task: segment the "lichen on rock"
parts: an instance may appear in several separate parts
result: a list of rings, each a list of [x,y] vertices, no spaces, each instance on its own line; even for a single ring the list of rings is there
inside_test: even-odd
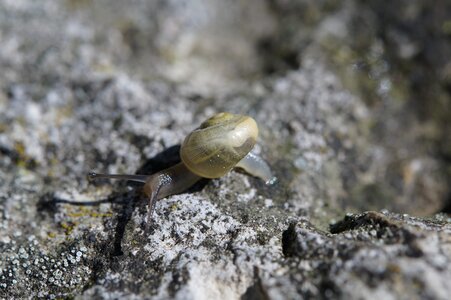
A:
[[[423,123],[405,95],[415,95],[404,67],[391,73],[388,67],[402,63],[394,52],[384,55],[404,27],[390,14],[384,29],[395,30],[385,44],[373,27],[355,28],[363,14],[369,24],[381,26],[373,13],[384,14],[374,1],[366,5],[353,1],[337,2],[285,1],[174,1],[164,2],[134,1],[25,1],[0,2],[0,221],[0,298],[70,298],[191,299],[408,298],[448,299],[451,276],[450,219],[447,211],[450,174],[446,151],[446,109],[437,120],[434,113],[422,115],[429,119]],[[85,175],[92,170],[113,173],[153,173],[177,163],[182,139],[206,118],[220,111],[249,114],[258,122],[260,134],[255,150],[269,162],[279,180],[273,187],[237,170],[217,179],[204,180],[187,191],[158,201],[152,225],[146,224],[147,202],[139,185],[104,181],[89,183]],[[415,70],[429,70],[442,64],[424,66],[410,55],[425,36],[403,33],[401,39],[415,37],[415,43],[401,51]],[[434,73],[438,81],[424,81],[447,102],[445,78]],[[450,46],[435,36],[440,54]],[[422,10],[421,1],[413,1]],[[445,66],[446,56],[439,56]]]

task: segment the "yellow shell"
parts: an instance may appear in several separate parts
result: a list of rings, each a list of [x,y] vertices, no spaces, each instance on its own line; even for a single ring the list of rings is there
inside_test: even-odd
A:
[[[245,157],[254,146],[258,136],[258,128],[254,119],[248,116],[231,114],[223,112],[215,115],[204,122],[195,130],[186,137],[181,147],[180,153],[181,159],[188,169],[192,172],[202,177],[209,178],[217,178],[222,176],[231,170],[241,159]]]

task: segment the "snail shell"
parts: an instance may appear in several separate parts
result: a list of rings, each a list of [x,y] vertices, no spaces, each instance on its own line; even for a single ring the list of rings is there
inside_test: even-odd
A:
[[[181,159],[187,168],[192,172],[202,177],[209,178],[217,178],[222,176],[231,170],[242,159],[246,156],[255,145],[258,135],[258,128],[254,119],[248,116],[225,113],[218,113],[201,124],[199,128],[190,133],[185,139],[181,147],[180,153]]]

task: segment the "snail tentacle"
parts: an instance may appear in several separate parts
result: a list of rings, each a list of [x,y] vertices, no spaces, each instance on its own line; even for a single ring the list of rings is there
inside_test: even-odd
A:
[[[88,175],[88,179],[91,180],[102,178],[114,179],[121,180],[125,180],[139,182],[144,183],[148,180],[149,176],[150,175],[134,175],[114,174],[104,174],[100,173],[90,172]]]
[[[245,157],[236,164],[236,167],[244,169],[248,173],[253,176],[261,178],[268,185],[274,184],[278,179],[273,175],[269,166],[266,161],[259,156],[251,152],[249,152]]]

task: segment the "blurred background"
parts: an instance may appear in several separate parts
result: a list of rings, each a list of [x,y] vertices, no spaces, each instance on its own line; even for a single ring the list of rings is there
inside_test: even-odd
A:
[[[122,147],[130,141],[136,152],[148,151],[145,157],[150,157],[165,147],[144,144],[160,136],[174,144],[181,140],[186,132],[178,134],[171,129],[181,129],[177,124],[186,124],[191,129],[206,116],[221,110],[258,114],[260,98],[265,98],[265,88],[291,72],[326,67],[366,110],[364,120],[358,120],[349,126],[364,130],[364,153],[350,153],[346,172],[340,171],[342,190],[337,198],[342,204],[363,210],[384,208],[426,216],[439,211],[449,212],[450,202],[449,194],[451,145],[450,129],[451,51],[451,33],[450,4],[446,1],[397,1],[388,5],[375,1],[289,1],[285,0],[219,1],[104,1],[73,0],[59,2],[3,1],[0,8],[1,69],[0,82],[0,147],[3,158],[51,178],[63,176],[79,178],[89,166],[105,169],[111,163],[107,151],[116,151],[113,132],[129,114],[144,127],[147,121],[156,131],[143,134],[134,129]],[[277,140],[284,147],[273,147],[272,157],[295,159],[303,154],[286,151],[299,117],[282,114],[270,118],[275,121],[264,126],[264,132],[289,131]],[[90,149],[104,130],[102,152],[94,158],[89,152],[100,152]],[[344,143],[339,136],[325,138],[326,145]],[[307,89],[297,97],[291,97],[301,108]],[[63,136],[81,130],[71,141],[64,141]],[[73,144],[70,150],[59,147],[61,143]],[[128,171],[138,168],[136,163],[130,167],[121,166]],[[179,100],[164,101],[173,94]],[[84,164],[67,162],[77,159]],[[137,153],[134,160],[143,161]],[[65,160],[70,166],[59,166]],[[94,164],[100,160],[106,161],[101,165]]]

